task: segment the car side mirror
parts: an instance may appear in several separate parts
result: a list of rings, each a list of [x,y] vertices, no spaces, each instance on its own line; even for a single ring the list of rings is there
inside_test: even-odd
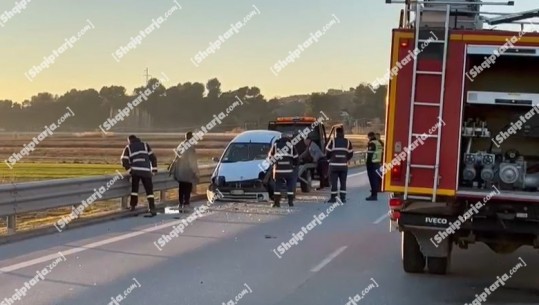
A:
[[[219,162],[219,158],[217,157],[213,157],[212,160],[214,162]]]

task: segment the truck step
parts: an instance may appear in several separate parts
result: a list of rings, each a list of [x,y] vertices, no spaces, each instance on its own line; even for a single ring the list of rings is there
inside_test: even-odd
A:
[[[435,169],[439,166],[434,165],[430,165],[414,164],[410,164],[411,169],[412,168],[429,169]]]
[[[432,200],[432,197],[426,196],[409,195],[406,197],[409,199],[427,200]]]
[[[416,71],[416,74],[431,75],[440,75],[440,76],[444,73],[441,71]]]
[[[426,137],[429,138],[438,138],[438,135],[437,134],[427,135],[425,134]],[[419,137],[424,135],[424,134],[414,133],[412,133],[412,136],[415,137]]]
[[[414,105],[423,106],[440,107],[440,104],[438,103],[422,102],[416,102],[418,101],[414,102]]]

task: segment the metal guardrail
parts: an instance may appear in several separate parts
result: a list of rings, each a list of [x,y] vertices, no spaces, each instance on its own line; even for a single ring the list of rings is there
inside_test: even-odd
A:
[[[112,182],[117,175],[107,175],[91,177],[62,179],[20,183],[0,184],[0,217],[6,217],[8,234],[14,234],[16,230],[16,216],[23,213],[36,212],[50,209],[81,205],[82,201],[94,196],[100,188],[107,187],[107,183]],[[122,208],[128,208],[128,199],[131,192],[131,187],[129,179],[115,180],[96,201],[120,199]],[[165,191],[178,188],[178,183],[165,171],[160,171],[153,178],[154,192],[159,192],[161,200],[165,197]],[[199,165],[200,175],[200,184],[208,183],[216,165]],[[348,164],[355,166],[364,164],[367,152],[355,152],[353,157]],[[141,186],[139,194],[146,194]]]

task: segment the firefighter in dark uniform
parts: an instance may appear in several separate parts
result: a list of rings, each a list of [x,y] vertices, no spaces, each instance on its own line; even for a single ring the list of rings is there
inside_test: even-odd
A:
[[[290,135],[284,135],[275,142],[268,154],[276,160],[273,166],[273,178],[275,182],[275,190],[272,207],[280,207],[281,194],[286,186],[286,192],[289,206],[293,206],[294,197],[297,181],[297,168],[299,160],[299,156],[296,148],[292,145]]]
[[[383,145],[373,132],[369,132],[368,135],[369,142],[368,143],[367,158],[366,162],[368,178],[370,183],[371,189],[371,195],[365,199],[368,201],[376,201],[378,192],[381,190],[381,174],[379,170],[381,166]]]
[[[336,130],[336,136],[328,142],[326,149],[326,154],[329,161],[330,173],[331,195],[329,203],[335,203],[338,194],[342,202],[346,202],[346,188],[348,169],[348,162],[353,156],[353,150],[351,142],[344,137],[344,131],[343,127],[338,127]],[[340,188],[339,191],[337,185],[340,181]]]
[[[138,203],[138,197],[139,183],[142,182],[145,190],[148,202],[150,216],[156,216],[155,201],[153,191],[152,175],[157,172],[157,161],[156,157],[148,144],[143,142],[133,134],[128,137],[128,144],[124,150],[121,158],[123,167],[126,169],[131,176],[132,182],[130,201],[130,208],[133,212]]]

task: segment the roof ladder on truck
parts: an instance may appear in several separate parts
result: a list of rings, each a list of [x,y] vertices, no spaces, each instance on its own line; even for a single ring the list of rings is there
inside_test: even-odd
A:
[[[410,107],[410,119],[408,137],[408,143],[410,144],[421,134],[414,131],[415,107],[438,107],[438,119],[443,121],[443,112],[448,48],[450,27],[471,30],[483,29],[483,23],[496,24],[539,16],[539,9],[512,14],[508,14],[489,12],[483,14],[503,15],[499,17],[486,19],[481,16],[480,7],[485,5],[492,6],[514,6],[514,1],[492,2],[477,0],[385,0],[390,4],[405,4],[406,9],[401,12],[400,27],[409,28],[413,25],[415,32],[414,40],[415,50],[426,40],[423,34],[432,28],[443,29],[444,33],[443,38],[429,42],[433,44],[443,44],[442,71],[424,71],[418,70],[419,55],[413,61],[413,71]],[[404,199],[420,199],[436,201],[436,197],[440,180],[439,173],[441,146],[441,134],[442,128],[437,128],[437,134],[428,137],[436,140],[436,149],[435,164],[412,164],[412,150],[408,151],[408,161],[406,167],[406,172],[404,194]],[[433,170],[433,179],[432,196],[417,196],[408,194],[412,168]],[[419,75],[428,75],[439,78],[440,88],[440,96],[438,101],[421,102],[417,101],[416,90]],[[445,18],[423,18],[424,12],[428,12],[437,17],[445,11]],[[415,11],[415,20],[410,22],[409,11]]]
[[[414,50],[419,50],[420,45],[428,41],[422,34],[428,31],[422,31],[421,20],[422,12],[427,11],[435,11],[440,12],[440,7],[445,7],[445,22],[443,39],[434,40],[430,40],[430,43],[442,44],[443,50],[442,66],[441,71],[428,71],[418,70],[419,55],[413,61],[413,67],[412,84],[410,104],[410,119],[408,135],[408,146],[418,137],[422,135],[424,131],[414,131],[415,107],[438,107],[438,120],[443,122],[443,112],[447,58],[449,38],[450,17],[451,7],[449,4],[436,7],[422,7],[418,1],[415,8],[415,22],[414,24],[415,34],[414,38],[415,42],[415,46]],[[439,180],[439,173],[441,142],[441,134],[442,128],[437,128],[437,134],[433,135],[428,135],[428,140],[436,140],[436,151],[435,164],[420,164],[412,163],[412,150],[408,150],[408,160],[406,168],[404,195],[405,200],[409,198],[431,200],[435,203]],[[413,168],[433,170],[433,188],[432,196],[408,196],[412,167]],[[433,77],[439,78],[440,88],[440,95],[438,101],[426,102],[417,102],[416,89],[419,75],[429,75]]]

